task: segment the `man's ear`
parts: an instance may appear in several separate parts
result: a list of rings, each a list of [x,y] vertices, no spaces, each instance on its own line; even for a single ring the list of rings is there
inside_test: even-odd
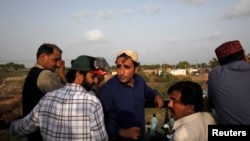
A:
[[[187,112],[190,113],[194,113],[194,105],[188,104],[187,107]]]
[[[82,83],[84,80],[84,76],[81,72],[80,74],[80,71],[77,71],[75,75],[75,78],[74,83],[78,84],[82,84]]]
[[[244,56],[243,60],[248,63],[249,63],[248,56],[248,54],[247,56],[244,50]]]
[[[47,59],[47,55],[44,53],[43,53],[38,57],[38,61],[41,63],[45,63],[46,59]]]
[[[135,72],[137,73],[139,69],[139,66],[135,66]]]
[[[40,54],[41,55],[37,58],[44,58],[45,54],[46,53],[44,53]]]

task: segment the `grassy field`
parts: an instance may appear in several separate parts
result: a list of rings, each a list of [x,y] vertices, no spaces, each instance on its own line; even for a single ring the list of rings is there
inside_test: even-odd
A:
[[[0,141],[27,141],[26,137],[18,137],[20,138],[13,137],[9,134],[9,130],[7,129],[5,130],[0,130]]]

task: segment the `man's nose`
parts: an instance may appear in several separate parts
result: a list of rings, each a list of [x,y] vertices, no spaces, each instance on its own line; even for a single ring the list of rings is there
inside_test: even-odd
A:
[[[173,104],[172,100],[170,100],[167,106],[171,108]]]

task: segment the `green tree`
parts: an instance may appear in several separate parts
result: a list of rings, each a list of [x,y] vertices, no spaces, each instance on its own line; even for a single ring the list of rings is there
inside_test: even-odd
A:
[[[157,69],[161,68],[161,65],[159,64],[154,64],[152,65],[140,65],[140,68],[145,70],[146,69]]]
[[[185,69],[189,67],[191,65],[186,61],[180,61],[176,66],[176,68],[183,69]]]
[[[218,60],[215,58],[211,58],[213,59],[209,61],[209,64],[211,68],[213,68],[219,66]]]

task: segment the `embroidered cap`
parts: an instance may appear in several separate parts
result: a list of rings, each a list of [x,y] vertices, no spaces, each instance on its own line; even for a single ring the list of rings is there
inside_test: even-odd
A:
[[[243,51],[243,49],[239,41],[237,40],[233,40],[235,41],[229,41],[222,44],[218,47],[215,50],[216,55],[218,59],[221,59],[226,57],[232,54],[236,53],[240,51]]]

